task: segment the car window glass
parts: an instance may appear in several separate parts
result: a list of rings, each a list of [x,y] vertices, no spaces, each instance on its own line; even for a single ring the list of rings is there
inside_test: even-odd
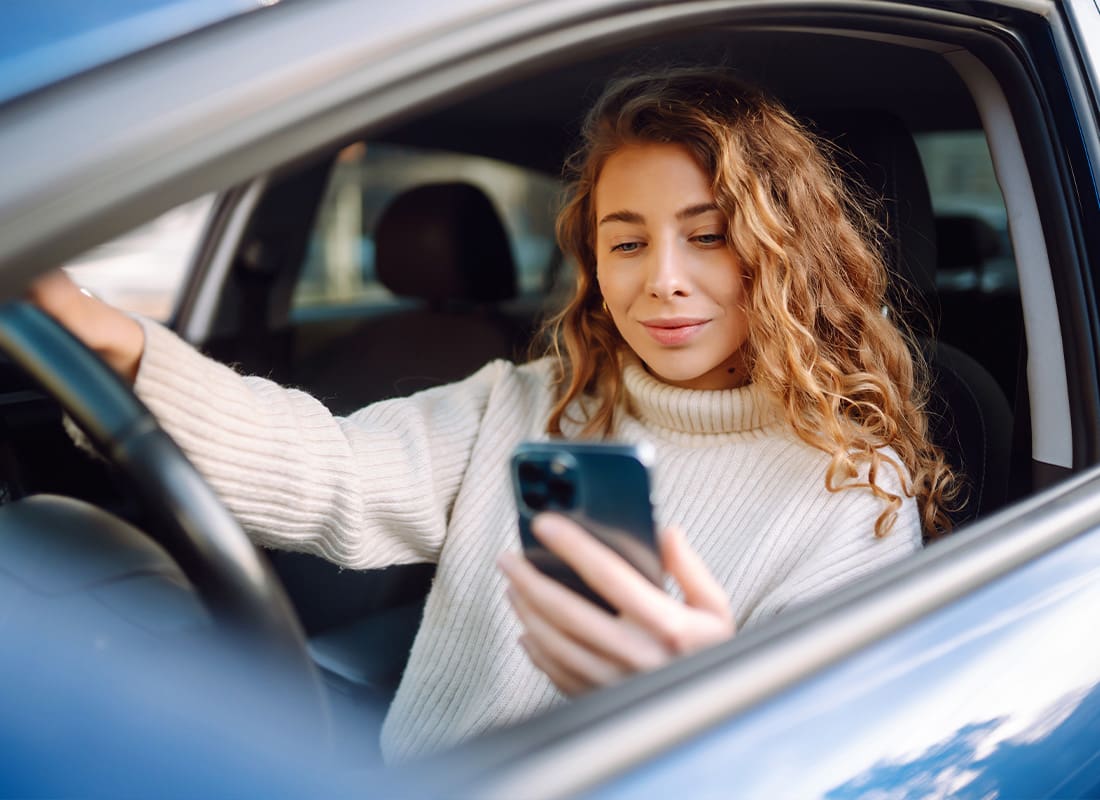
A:
[[[377,280],[374,259],[374,232],[378,219],[391,201],[405,190],[429,183],[466,182],[481,188],[491,200],[501,218],[511,244],[520,296],[533,297],[543,294],[555,277],[559,262],[554,237],[554,219],[560,186],[556,178],[487,158],[371,142],[360,142],[343,149],[337,157],[311,234],[307,252],[293,296],[291,315],[298,320],[341,312],[352,315],[374,308],[397,305],[403,302]]]
[[[189,266],[212,208],[214,195],[207,195],[177,207],[148,223],[126,234],[92,249],[65,265],[65,269],[78,284],[107,302],[126,310],[161,321],[168,320],[175,306]]]
[[[1018,290],[1016,267],[1008,234],[1006,209],[996,177],[984,133],[978,130],[919,133],[915,139],[928,180],[936,222],[938,260],[937,283],[941,291],[959,291],[974,290],[985,293]]]
[[[1006,209],[984,132],[980,128],[916,134],[915,139],[928,182],[935,219],[937,293],[934,313],[938,340],[953,346],[976,360],[994,378],[1010,405],[1015,408],[1017,392],[1026,347],[1017,268],[1008,230]]]

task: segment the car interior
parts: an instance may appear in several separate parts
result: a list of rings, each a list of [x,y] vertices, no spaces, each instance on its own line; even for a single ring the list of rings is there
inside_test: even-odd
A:
[[[832,151],[857,191],[874,201],[890,240],[884,244],[898,312],[913,329],[934,382],[928,408],[935,439],[968,479],[968,491],[953,516],[960,528],[1040,489],[1046,481],[1033,466],[1033,420],[1042,403],[1026,373],[1036,342],[1025,335],[1025,309],[1005,204],[994,174],[995,133],[983,127],[982,97],[961,67],[933,47],[900,37],[772,23],[757,25],[713,25],[619,40],[600,49],[526,66],[380,127],[349,132],[345,139],[227,193],[214,207],[208,232],[233,230],[226,220],[238,219],[241,234],[219,247],[203,246],[169,322],[204,351],[240,369],[310,391],[342,415],[371,402],[463,378],[491,358],[524,359],[540,351],[539,326],[569,292],[572,267],[553,243],[553,216],[562,186],[561,169],[585,110],[610,75],[669,64],[707,64],[731,69],[780,98]],[[434,570],[421,563],[368,572],[344,570],[311,555],[268,552],[309,639],[310,652],[333,695],[364,707],[384,705],[397,687]],[[72,444],[57,406],[14,366],[4,362],[0,415],[0,504],[45,492],[82,498],[146,529],[150,518],[101,461]],[[1002,147],[996,175],[1010,174],[1014,164]]]

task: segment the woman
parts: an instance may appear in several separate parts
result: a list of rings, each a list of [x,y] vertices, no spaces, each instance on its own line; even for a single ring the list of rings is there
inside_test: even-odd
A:
[[[809,600],[918,549],[923,535],[941,531],[952,475],[927,437],[922,384],[904,338],[884,314],[886,280],[871,219],[846,193],[837,172],[805,130],[775,103],[720,72],[683,70],[619,80],[608,87],[585,124],[572,192],[559,218],[560,245],[579,265],[576,295],[554,323],[550,355],[519,367],[495,361],[460,383],[369,406],[344,419],[334,418],[313,398],[210,362],[160,326],[128,317],[85,296],[57,275],[35,286],[34,298],[100,352],[136,389],[259,544],[316,553],[353,569],[426,561],[439,565],[406,673],[381,732],[384,755],[398,760],[454,743],[496,725],[520,720],[562,699],[730,637],[735,630]],[[516,514],[508,482],[508,457],[516,443],[548,435],[647,440],[656,447],[655,506],[664,529],[661,554],[674,585],[666,595],[565,519],[546,514],[536,521],[536,534],[620,611],[610,615],[537,572],[517,554]]]

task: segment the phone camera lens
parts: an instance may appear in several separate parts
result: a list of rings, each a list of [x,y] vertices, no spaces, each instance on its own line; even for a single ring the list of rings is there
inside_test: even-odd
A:
[[[547,459],[536,459],[518,463],[518,476],[522,500],[531,511],[539,512],[549,510],[567,511],[573,509],[576,503],[576,489],[573,471],[569,464],[560,458],[554,457]]]
[[[528,461],[519,462],[518,469],[519,479],[524,483],[540,482],[543,478],[542,469],[538,464]]]
[[[555,508],[566,510],[573,508],[575,500],[575,489],[573,485],[570,481],[560,478],[551,478],[548,482],[548,491],[549,499]]]
[[[547,509],[549,500],[545,485],[540,483],[527,486],[524,490],[522,496],[525,503],[532,509],[536,511],[542,511]]]

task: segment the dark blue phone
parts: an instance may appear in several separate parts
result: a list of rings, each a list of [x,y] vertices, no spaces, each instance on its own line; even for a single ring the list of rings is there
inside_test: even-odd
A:
[[[653,518],[649,475],[650,449],[644,446],[597,442],[550,441],[521,443],[514,452],[512,460],[512,478],[518,512],[521,543],[526,556],[536,568],[605,609],[613,611],[610,605],[586,584],[577,573],[539,543],[531,531],[530,522],[539,512],[552,511],[571,518],[622,557],[655,585],[662,586],[663,574]]]

